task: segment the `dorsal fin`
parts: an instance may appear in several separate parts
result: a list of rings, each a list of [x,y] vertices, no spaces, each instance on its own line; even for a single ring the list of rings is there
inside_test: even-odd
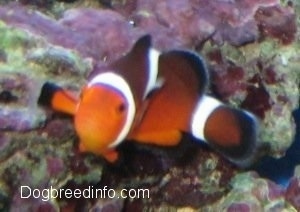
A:
[[[147,35],[145,35],[138,39],[132,48],[130,52],[132,54],[139,55],[143,54],[148,51],[151,47],[152,46],[151,37],[148,33]]]
[[[145,35],[138,40],[133,47],[129,53],[110,65],[111,69],[114,70],[123,77],[125,78],[131,88],[134,95],[138,101],[142,101],[151,91],[151,90],[155,88],[158,74],[158,61],[160,53],[151,47],[151,35]]]
[[[159,73],[169,79],[168,75],[175,75],[179,78],[182,83],[184,83],[191,93],[197,93],[197,95],[201,95],[205,92],[209,82],[209,77],[206,66],[203,60],[200,56],[193,52],[182,50],[171,50],[173,51],[166,52],[161,54],[159,62]]]

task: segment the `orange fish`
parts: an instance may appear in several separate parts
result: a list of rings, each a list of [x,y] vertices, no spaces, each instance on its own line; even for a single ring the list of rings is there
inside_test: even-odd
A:
[[[89,78],[87,84],[81,91],[80,99],[75,98],[71,93],[51,83],[44,83],[38,103],[50,106],[55,110],[74,115],[75,128],[80,140],[80,151],[88,151],[102,156],[111,163],[118,159],[118,154],[115,150],[116,146],[126,139],[130,139],[143,143],[149,143],[164,146],[173,146],[180,142],[183,132],[192,134],[195,138],[206,142],[233,161],[247,158],[253,151],[256,145],[257,133],[257,119],[248,112],[227,106],[215,99],[204,94],[209,82],[207,69],[202,59],[196,54],[190,51],[176,50],[161,53],[151,47],[151,41],[150,36],[144,36],[138,40],[129,53],[112,63],[93,72]]]

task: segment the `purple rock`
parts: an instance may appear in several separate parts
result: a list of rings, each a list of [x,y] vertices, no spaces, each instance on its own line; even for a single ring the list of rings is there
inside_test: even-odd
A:
[[[286,200],[292,204],[297,210],[300,210],[300,179],[296,177],[295,177],[291,179],[289,184],[286,190],[285,196]]]
[[[14,196],[12,202],[13,200],[13,204],[11,204],[10,209],[11,212],[27,211],[38,212],[57,212],[58,210],[57,205],[51,201],[43,201],[42,198],[36,198],[32,197],[28,198],[21,198],[21,193],[17,192]],[[26,195],[24,194],[23,194],[24,196]]]
[[[257,185],[253,187],[251,192],[259,201],[260,202],[268,202],[275,201],[283,197],[284,197],[285,189],[273,182],[266,179],[266,180],[259,179],[258,176],[256,178],[258,183],[257,184]]]
[[[105,212],[118,211],[122,211],[124,202],[124,200],[120,198],[115,198],[113,199],[101,199],[97,200],[95,204],[93,204],[89,211],[94,212]]]
[[[11,25],[20,27],[26,29],[35,34],[40,35],[47,39],[53,44],[76,50],[84,57],[92,57],[97,61],[101,60],[106,61],[112,60],[117,58],[129,49],[136,40],[139,37],[143,34],[141,30],[135,28],[121,15],[111,10],[100,10],[83,8],[79,9],[74,9],[66,11],[61,19],[57,21],[46,16],[38,12],[22,7],[17,4],[11,4],[7,7],[0,7],[0,16],[1,20]]]
[[[7,135],[3,133],[0,133],[0,152],[6,149],[11,142],[12,139]]]
[[[62,139],[66,137],[75,133],[74,131],[73,124],[72,120],[68,119],[52,119],[54,120],[50,120],[41,131],[40,134],[45,134],[50,138],[58,139]]]
[[[56,176],[65,170],[65,168],[64,161],[62,159],[58,158],[51,157],[47,157],[46,160],[47,166],[47,170],[50,177],[54,177]]]
[[[239,46],[243,44],[255,41],[258,37],[259,32],[254,16],[259,7],[268,7],[280,4],[278,0],[246,1],[209,1],[201,0],[177,1],[166,0],[162,1],[157,0],[155,1],[138,0],[134,1],[128,1],[112,5],[115,9],[135,22],[136,26],[141,28],[155,36],[154,42],[156,46],[162,49],[169,48],[166,44],[171,43],[168,39],[169,36],[178,41],[184,46],[189,47],[202,45],[201,43],[210,38],[217,43],[222,43],[226,41],[233,45]],[[157,44],[163,44],[162,46]],[[171,46],[173,49],[175,46]]]
[[[275,183],[271,181],[268,181],[267,183],[269,191],[268,194],[268,198],[270,201],[278,199],[284,196],[285,192],[285,189],[279,185],[278,185]]]
[[[255,17],[258,24],[259,29],[264,36],[270,36],[276,38],[284,44],[286,45],[291,43],[295,39],[297,28],[296,23],[295,14],[292,8],[290,7],[285,8],[277,6],[272,6],[274,7],[266,7],[268,8],[261,7],[257,12]]]
[[[248,43],[251,43],[258,39],[259,34],[258,36],[257,26],[255,22],[254,21],[250,21],[239,27],[235,27],[230,25],[225,25],[225,24],[219,28],[216,34],[214,34],[212,38],[214,42],[218,43],[216,44],[221,44],[225,41],[229,42],[232,45],[237,46],[241,46]]]
[[[248,80],[249,84],[247,87],[247,95],[241,104],[241,107],[246,109],[252,112],[258,116],[263,119],[265,116],[265,112],[271,109],[273,103],[270,97],[269,93],[262,82],[260,75],[256,74],[252,79]]]
[[[237,212],[239,211],[248,212],[252,211],[250,207],[247,203],[234,203],[232,204],[228,207],[226,211],[229,212]]]
[[[77,174],[81,174],[83,175],[88,173],[89,171],[89,167],[85,164],[84,157],[82,154],[80,154],[78,150],[74,150],[74,154],[70,159],[70,163],[69,168],[70,166],[71,171]]]
[[[89,209],[91,204],[86,200],[88,199],[72,199],[67,201],[66,202],[66,203],[61,206],[60,209],[61,212],[66,212],[83,211],[88,211]]]
[[[226,101],[229,97],[233,95],[237,92],[242,91],[246,88],[245,77],[245,72],[243,68],[235,65],[224,63],[219,65],[212,68],[211,73],[212,84],[212,88],[215,94],[219,96],[222,100]]]
[[[0,130],[7,130],[24,131],[33,129],[38,127],[42,124],[45,119],[45,117],[41,109],[38,108],[36,104],[36,96],[38,92],[37,88],[38,84],[34,79],[30,78],[23,74],[18,74],[12,75],[8,74],[2,74],[0,81],[0,85],[2,92],[0,92]]]
[[[113,60],[117,58],[123,53],[128,50],[133,43],[141,33],[130,24],[126,19],[116,12],[109,10],[81,9],[74,9],[65,12],[63,17],[59,21],[60,24],[69,30],[72,34],[71,38],[67,39],[66,42],[57,42],[64,46],[77,49],[82,55],[106,61]],[[50,38],[55,40],[55,37]]]

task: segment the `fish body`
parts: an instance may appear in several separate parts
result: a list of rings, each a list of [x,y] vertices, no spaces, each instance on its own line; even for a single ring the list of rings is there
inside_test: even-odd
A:
[[[56,110],[74,115],[75,128],[80,140],[79,147],[81,151],[86,151],[101,155],[110,162],[116,161],[118,157],[115,147],[125,140],[130,139],[143,143],[147,143],[165,146],[173,146],[179,143],[183,133],[190,133],[198,140],[205,141],[224,155],[233,160],[246,159],[255,147],[257,136],[257,120],[253,115],[245,111],[229,107],[212,97],[205,95],[209,82],[207,69],[202,58],[193,52],[182,50],[174,50],[161,53],[151,47],[150,36],[144,36],[138,40],[129,53],[109,65],[93,71],[82,91],[79,99],[74,98],[70,93],[54,85],[47,83],[43,86],[38,103],[50,106]]]
[[[258,121],[254,115],[246,111],[228,106],[211,96],[205,95],[209,82],[209,78],[207,69],[202,58],[190,51],[178,50],[174,50],[168,52],[162,53],[159,60],[159,71],[160,75],[164,80],[163,86],[154,94],[150,100],[146,111],[141,122],[135,129],[131,136],[131,138],[141,142],[167,146],[170,145],[175,145],[181,140],[182,132],[192,134],[198,141],[202,141],[207,143],[227,158],[238,165],[243,166],[248,166],[252,161],[257,147]]]

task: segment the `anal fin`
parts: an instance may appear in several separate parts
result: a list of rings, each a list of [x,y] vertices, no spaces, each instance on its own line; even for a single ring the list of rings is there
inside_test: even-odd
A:
[[[108,162],[113,163],[117,161],[119,157],[119,155],[117,151],[115,150],[109,150],[103,154],[102,155]]]
[[[139,132],[133,134],[133,135],[129,138],[141,143],[153,144],[161,146],[174,146],[178,144],[181,140],[182,136],[182,134],[180,131],[176,130],[166,130],[168,131],[163,131],[147,132],[143,132],[139,133]]]

